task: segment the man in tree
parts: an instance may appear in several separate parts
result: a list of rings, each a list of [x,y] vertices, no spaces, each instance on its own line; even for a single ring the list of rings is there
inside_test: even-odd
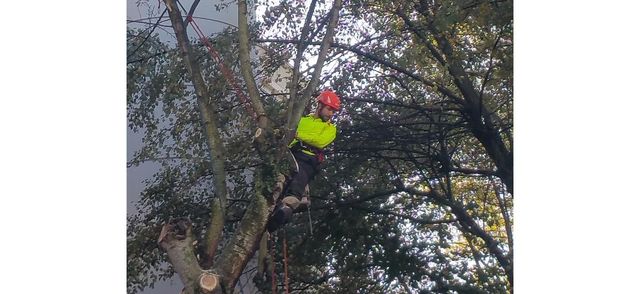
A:
[[[323,149],[335,140],[336,134],[336,127],[330,121],[336,111],[338,111],[341,103],[339,98],[332,90],[324,90],[317,98],[318,104],[315,113],[309,115],[301,118],[298,124],[294,140],[289,144],[289,148],[296,161],[298,171],[294,173],[289,183],[282,202],[276,207],[268,225],[269,232],[275,231],[282,225],[289,221],[293,212],[307,208],[310,202],[308,197],[304,196],[305,187],[314,177],[319,171],[320,165],[324,160],[324,156]]]

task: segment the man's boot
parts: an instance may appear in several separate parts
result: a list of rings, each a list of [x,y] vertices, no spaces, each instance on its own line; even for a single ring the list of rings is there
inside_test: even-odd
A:
[[[289,206],[283,203],[279,203],[276,207],[273,214],[269,220],[267,226],[269,233],[276,231],[280,227],[288,222],[291,218],[293,211]]]

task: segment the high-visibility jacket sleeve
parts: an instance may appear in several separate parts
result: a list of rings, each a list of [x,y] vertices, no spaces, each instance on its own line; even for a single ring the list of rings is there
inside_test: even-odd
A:
[[[311,146],[322,149],[334,141],[337,131],[335,126],[329,122],[323,122],[320,118],[316,118],[312,116],[306,116],[301,118],[297,128],[296,138]]]

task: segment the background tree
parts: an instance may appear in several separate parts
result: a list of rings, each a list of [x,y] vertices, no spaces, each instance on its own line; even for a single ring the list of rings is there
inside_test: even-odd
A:
[[[145,145],[130,163],[134,165],[147,160],[162,160],[162,169],[149,182],[138,205],[139,213],[129,219],[128,248],[128,289],[132,293],[177,271],[188,291],[200,291],[197,281],[201,273],[211,271],[220,277],[224,289],[234,288],[243,270],[254,278],[255,284],[267,293],[267,270],[245,268],[258,246],[273,200],[278,173],[286,173],[289,167],[281,160],[293,130],[318,85],[331,85],[346,102],[338,118],[339,134],[324,171],[312,185],[312,235],[302,215],[296,217],[286,229],[289,237],[291,290],[330,293],[491,292],[511,292],[513,279],[512,196],[512,1],[353,1],[328,3],[318,1],[272,4],[258,1],[257,6],[268,6],[257,16],[256,28],[248,29],[246,3],[239,1],[239,29],[226,31],[213,41],[227,63],[242,74],[248,98],[244,104],[199,42],[187,40],[180,8],[172,1],[165,2],[179,46],[173,49],[144,32],[128,32],[128,103],[130,127],[145,132]],[[290,58],[292,73],[287,99],[260,92],[255,76],[268,76]],[[249,49],[258,43],[269,53],[260,65],[250,66]],[[159,234],[163,250],[157,247]]]

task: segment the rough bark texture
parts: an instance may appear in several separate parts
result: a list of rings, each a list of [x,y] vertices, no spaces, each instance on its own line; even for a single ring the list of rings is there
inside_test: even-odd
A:
[[[281,131],[279,136],[269,125],[252,72],[249,50],[249,34],[247,22],[247,3],[239,0],[239,35],[241,70],[247,86],[253,111],[257,114],[258,130],[254,139],[259,154],[265,163],[255,171],[254,186],[255,194],[231,239],[216,259],[216,263],[212,264],[223,229],[227,194],[225,181],[224,160],[225,155],[217,124],[218,119],[214,111],[199,67],[192,53],[182,16],[174,0],[164,0],[167,8],[183,59],[194,85],[211,159],[216,197],[212,204],[212,219],[206,235],[205,256],[201,264],[205,265],[205,269],[214,268],[215,282],[219,285],[212,291],[232,292],[243,270],[256,251],[265,230],[269,215],[283,188],[284,176],[276,176],[278,171],[283,164],[281,160],[287,153],[283,151],[292,138],[284,139]],[[214,278],[202,269],[194,251],[194,239],[190,232],[190,224],[183,239],[179,233],[175,239],[170,233],[177,227],[167,225],[160,239],[161,246],[169,253],[170,261],[181,278],[185,286],[184,293],[209,293]],[[312,81],[316,85],[333,36],[333,31],[337,23],[337,16],[342,0],[335,0],[331,19],[320,53]],[[297,122],[302,114],[302,106],[294,112],[292,119]],[[308,87],[304,97],[309,97],[313,87]]]
[[[226,176],[226,172],[224,169],[224,149],[217,124],[218,118],[215,111],[211,108],[208,90],[201,73],[200,68],[194,57],[186,32],[182,16],[174,0],[165,0],[166,4],[177,40],[180,51],[194,85],[202,122],[208,145],[214,179],[215,194],[218,200],[212,202],[212,220],[207,235],[205,247],[207,247],[206,254],[215,251],[217,243],[221,236],[224,222],[225,211],[227,199]],[[205,260],[210,261],[213,256],[206,256]]]
[[[292,116],[287,121],[287,135],[284,140],[284,144],[288,144],[293,139],[298,122],[304,111],[305,103],[310,97],[312,93],[316,88],[323,65],[329,50],[330,49],[334,34],[338,21],[339,12],[342,5],[342,0],[335,0],[332,8],[330,12],[330,20],[326,30],[326,33],[323,39],[318,56],[317,62],[314,67],[314,71],[312,77],[303,94],[300,98],[295,101],[292,111]]]
[[[216,268],[218,273],[223,274],[223,284],[225,289],[233,289],[242,271],[257,249],[258,245],[266,226],[270,211],[270,206],[262,195],[256,195],[247,209],[243,218],[232,238],[221,254],[220,259]]]
[[[287,120],[287,125],[290,125],[290,120],[292,119],[293,111],[297,99],[298,85],[299,87],[300,65],[304,51],[308,45],[307,40],[306,39],[310,29],[310,25],[311,17],[315,9],[316,4],[317,0],[312,0],[309,6],[305,22],[302,28],[301,33],[297,45],[297,52],[294,61],[293,71],[290,83],[289,84],[290,96],[286,114]]]
[[[258,124],[259,127],[264,129],[268,127],[267,125],[268,121],[266,115],[253,74],[253,73],[250,61],[249,36],[249,32],[247,18],[248,13],[247,8],[247,3],[243,0],[238,0],[238,28],[239,48],[239,52],[241,67],[241,71],[246,84],[253,110],[254,110],[257,116]]]
[[[201,263],[204,268],[210,268],[213,266],[213,262],[220,238],[222,232],[224,227],[224,208],[221,201],[215,201],[212,204],[211,221],[208,228],[205,238],[205,250],[202,262]]]
[[[196,293],[199,278],[203,271],[200,267],[193,246],[194,239],[191,228],[191,223],[185,219],[176,219],[164,225],[158,241],[159,245],[167,252],[170,262],[178,274],[183,284],[185,285],[184,292],[188,294]]]

